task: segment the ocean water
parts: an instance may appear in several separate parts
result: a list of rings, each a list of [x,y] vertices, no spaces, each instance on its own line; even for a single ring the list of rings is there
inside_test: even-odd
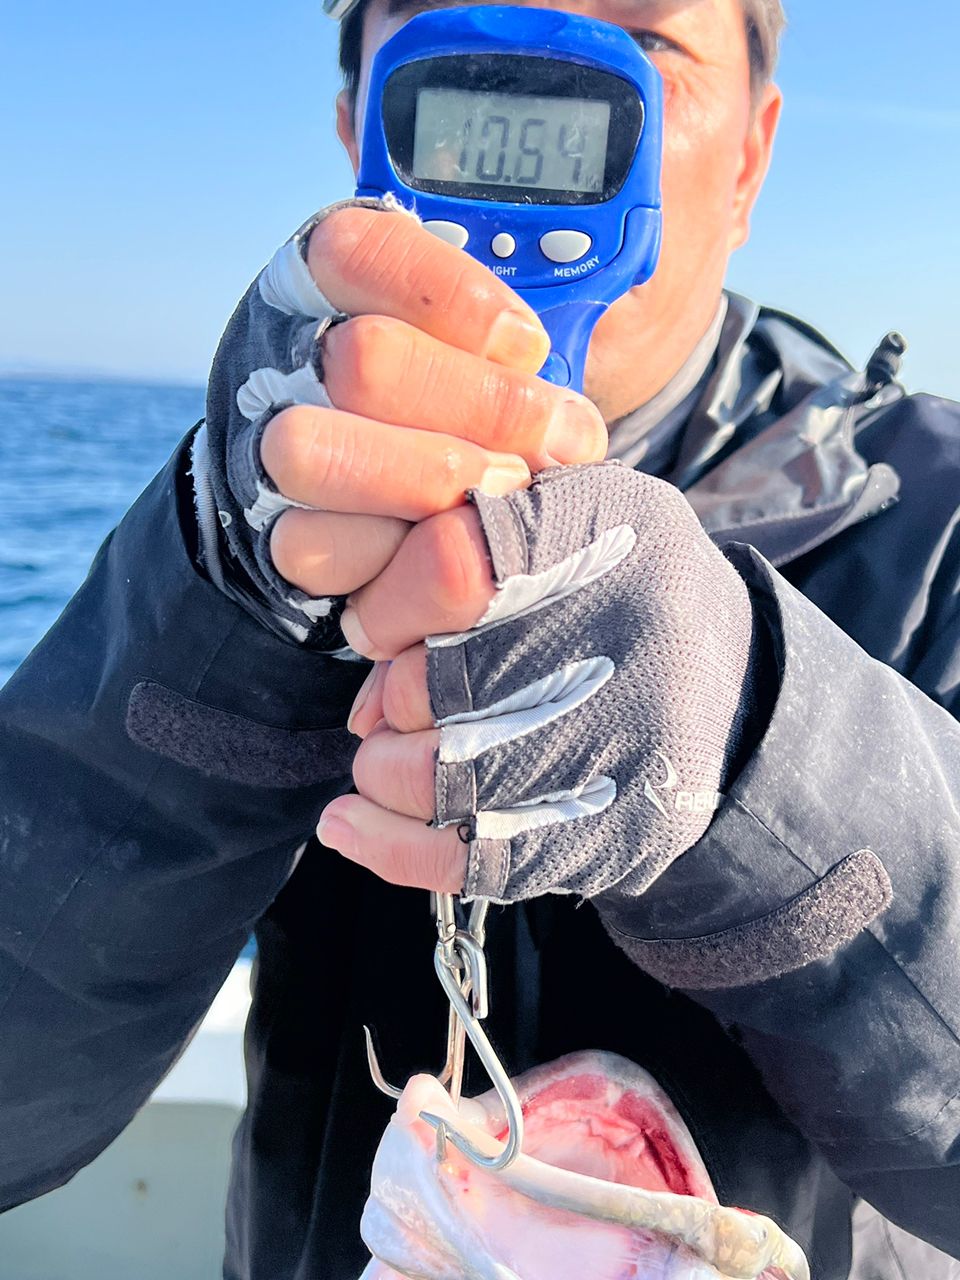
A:
[[[83,580],[98,546],[203,412],[203,388],[111,382],[0,378],[0,686],[4,683],[53,622]]]

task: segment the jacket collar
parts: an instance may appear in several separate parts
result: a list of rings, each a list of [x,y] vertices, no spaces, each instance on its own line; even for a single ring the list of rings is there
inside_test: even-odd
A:
[[[856,431],[867,417],[906,394],[890,376],[879,384],[854,368],[816,331],[786,314],[761,307],[736,294],[730,294],[714,363],[684,430],[678,461],[668,479],[684,491],[708,532],[720,546],[736,541],[750,543],[777,566],[787,563],[895,502],[900,488],[897,473],[887,463],[868,465],[855,447]]]

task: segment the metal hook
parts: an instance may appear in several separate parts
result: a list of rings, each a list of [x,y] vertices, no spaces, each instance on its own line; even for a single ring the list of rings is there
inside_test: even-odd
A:
[[[472,905],[466,930],[457,929],[454,897],[448,894],[431,895],[434,903],[438,933],[438,942],[435,952],[435,965],[440,956],[445,967],[454,973],[462,996],[469,999],[475,1019],[484,1019],[488,1014],[488,989],[486,960],[483,949],[489,900],[477,898]],[[460,1103],[465,1063],[466,1028],[451,1003],[448,1020],[448,1040],[447,1069],[439,1080],[441,1084],[448,1085],[451,1098],[456,1107]]]
[[[387,1096],[398,1101],[402,1094],[402,1090],[389,1084],[383,1075],[375,1049],[370,1027],[364,1023],[363,1028],[365,1038],[368,1066],[372,1080],[378,1090]]]
[[[523,1118],[521,1105],[507,1073],[480,1024],[488,1013],[488,985],[486,960],[483,949],[489,901],[485,899],[474,900],[466,929],[458,928],[455,900],[449,893],[432,895],[436,916],[438,938],[434,953],[434,966],[449,1001],[446,1062],[438,1078],[441,1085],[447,1086],[454,1106],[460,1103],[465,1062],[465,1041],[468,1036],[503,1104],[507,1120],[507,1139],[502,1151],[496,1156],[486,1156],[446,1121],[430,1113],[422,1112],[420,1117],[436,1130],[438,1159],[445,1159],[447,1140],[478,1166],[493,1170],[505,1169],[516,1158],[522,1144]],[[395,1100],[400,1098],[402,1091],[388,1083],[384,1077],[374,1047],[370,1029],[364,1026],[368,1064],[373,1082],[380,1091]]]
[[[437,1077],[440,1084],[446,1086],[455,1080],[462,1080],[463,1070],[463,1042],[464,1034],[456,1014],[451,1006],[448,1023],[446,1057],[444,1067]],[[371,1028],[364,1023],[363,1028],[365,1038],[367,1061],[372,1081],[378,1090],[394,1100],[399,1100],[402,1094],[402,1089],[392,1086],[384,1077],[374,1045]]]
[[[485,944],[485,927],[490,904],[489,898],[478,898],[472,902],[468,924],[468,931],[479,947],[483,948]]]
[[[446,1053],[444,1065],[436,1077],[442,1086],[450,1086],[450,1093],[456,1106],[460,1102],[465,1056],[465,1031],[451,1005],[448,1020]],[[445,955],[451,964],[456,964],[456,955],[451,945],[458,932],[453,895],[430,892],[431,908],[435,915],[439,941],[443,946]],[[394,1100],[399,1100],[403,1090],[390,1084],[384,1076],[374,1044],[371,1027],[363,1025],[367,1060],[372,1081],[379,1091]],[[485,899],[476,899],[472,904],[466,931],[482,950],[485,939],[485,924],[490,902]],[[474,999],[474,1011],[477,1017],[486,1017],[486,964],[481,950],[476,966],[483,974],[483,1006],[481,1012]],[[472,984],[468,973],[460,980],[461,990],[465,997],[471,994]]]
[[[520,1152],[523,1136],[523,1117],[521,1103],[503,1065],[480,1024],[479,1018],[465,997],[455,974],[445,958],[442,942],[435,950],[435,969],[461,1026],[469,1038],[503,1105],[507,1122],[507,1138],[502,1150],[497,1156],[487,1156],[445,1120],[430,1112],[421,1112],[419,1117],[436,1130],[438,1159],[444,1159],[446,1141],[450,1142],[477,1166],[493,1171],[499,1171],[509,1166]],[[466,953],[470,954],[469,940],[460,935],[454,944],[458,950],[467,942]],[[467,969],[476,957],[472,955],[466,965]],[[482,951],[476,946],[476,952],[482,958]],[[479,994],[485,1003],[485,994],[482,990]]]

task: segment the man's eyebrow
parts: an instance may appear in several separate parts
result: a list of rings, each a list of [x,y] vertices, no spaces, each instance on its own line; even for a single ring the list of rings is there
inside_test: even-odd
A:
[[[683,9],[692,8],[702,0],[622,0],[616,7],[622,11],[618,16],[625,25],[650,21],[662,20]],[[457,0],[388,0],[387,10],[388,16],[393,16],[416,12],[422,12],[451,7]],[[485,0],[459,0],[460,3],[483,3]],[[576,10],[575,0],[570,9]]]
[[[387,10],[389,16],[414,12],[423,12],[436,9],[452,7],[454,0],[389,0]],[[469,0],[461,0],[461,2],[469,2]]]

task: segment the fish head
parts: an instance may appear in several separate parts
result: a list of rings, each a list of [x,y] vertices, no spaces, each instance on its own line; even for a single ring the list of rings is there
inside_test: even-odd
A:
[[[767,1218],[720,1206],[706,1167],[684,1122],[666,1094],[648,1073],[616,1055],[580,1052],[525,1074],[514,1082],[524,1110],[523,1154],[499,1173],[475,1166],[449,1142],[439,1159],[436,1131],[420,1117],[426,1111],[449,1123],[483,1151],[495,1152],[506,1136],[506,1121],[496,1091],[461,1103],[458,1110],[434,1077],[417,1076],[408,1083],[377,1152],[361,1232],[375,1259],[363,1280],[583,1280],[784,1280],[809,1280],[801,1250]]]

